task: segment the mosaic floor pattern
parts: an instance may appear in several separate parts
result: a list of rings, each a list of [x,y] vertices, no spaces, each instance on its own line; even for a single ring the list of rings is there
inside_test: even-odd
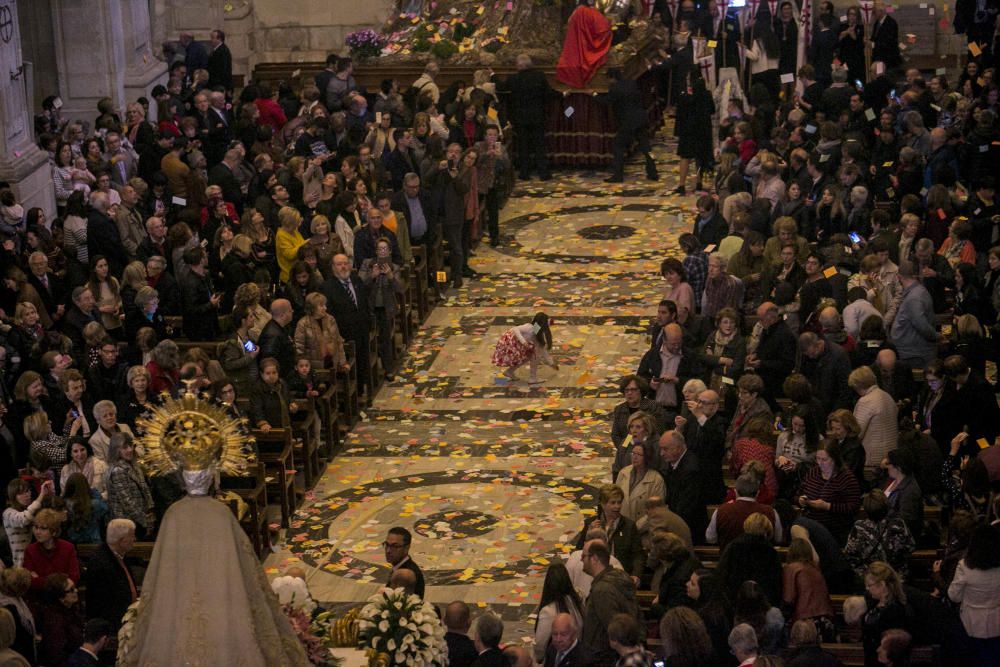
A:
[[[501,232],[510,238],[496,250],[481,244],[471,264],[480,275],[449,294],[416,335],[396,380],[382,388],[364,421],[357,425],[297,514],[284,540],[264,564],[271,577],[294,565],[305,567],[312,596],[331,608],[347,608],[373,594],[390,573],[380,545],[389,527],[402,524],[415,535],[411,555],[425,573],[428,600],[441,604],[460,598],[479,608],[493,607],[506,622],[505,641],[529,640],[546,567],[572,550],[571,541],[595,505],[598,487],[610,479],[609,411],[620,401],[616,379],[635,368],[648,342],[645,334],[663,289],[657,271],[662,256],[678,253],[677,238],[693,212],[693,199],[667,195],[677,183],[667,146],[655,149],[665,178],[656,184],[642,179],[639,164],[628,170],[625,185],[608,186],[601,172],[566,172],[550,182],[520,182],[502,215]],[[542,368],[540,387],[506,380],[489,362],[496,339],[510,326],[527,321],[540,309],[552,317],[558,371]]]

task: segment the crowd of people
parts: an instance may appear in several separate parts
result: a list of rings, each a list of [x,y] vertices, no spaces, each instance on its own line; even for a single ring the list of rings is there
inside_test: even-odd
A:
[[[993,492],[1000,476],[999,411],[987,370],[993,368],[1000,296],[1000,217],[994,199],[1000,136],[992,40],[984,41],[955,80],[906,68],[885,37],[868,71],[854,9],[843,26],[824,2],[817,28],[835,47],[791,72],[783,51],[790,28],[783,3],[773,21],[762,2],[744,47],[752,66],[748,96],[729,100],[715,136],[700,129],[680,155],[700,170],[695,221],[661,269],[666,286],[647,351],[635,373],[620,380],[625,401],[613,411],[613,475],[567,563],[550,566],[542,595],[534,657],[545,664],[650,665],[641,617],[658,633],[668,665],[751,664],[824,664],[819,642],[843,631],[830,594],[864,594],[844,604],[844,619],[860,626],[867,664],[902,664],[910,643],[940,643],[951,657],[988,665],[1000,659],[1000,549]],[[224,33],[213,30],[211,54],[185,38],[170,65],[170,82],[121,110],[101,99],[94,121],[63,118],[55,96],[35,119],[39,146],[50,154],[57,216],[21,206],[10,187],[0,186],[0,381],[0,469],[8,471],[0,595],[0,638],[34,665],[62,665],[82,646],[91,654],[111,646],[124,609],[136,599],[137,581],[124,558],[136,539],[151,540],[165,511],[182,493],[175,482],[145,476],[137,449],[142,415],[189,380],[264,430],[289,425],[299,397],[316,396],[315,372],[369,368],[369,336],[377,331],[380,363],[390,380],[398,364],[392,342],[403,278],[435,283],[443,240],[453,286],[474,275],[467,261],[481,239],[501,243],[499,215],[514,176],[551,178],[544,148],[545,104],[557,96],[526,55],[507,80],[479,70],[472,81],[438,86],[436,62],[405,89],[389,78],[371,92],[356,84],[351,59],[331,55],[323,72],[301,87],[251,82],[234,98]],[[671,96],[678,107],[678,131],[712,105],[698,67],[677,65],[696,30],[732,32],[730,20],[684,0],[676,18],[660,12],[671,32]],[[641,121],[622,118],[612,181],[622,180],[625,153],[637,136],[649,178],[658,178]],[[912,552],[922,546],[945,549],[928,582],[909,581]],[[503,629],[484,619],[470,661],[493,659]],[[705,569],[694,546],[718,544],[718,567]],[[469,630],[469,609],[448,608],[449,628]],[[82,568],[73,545],[100,543],[98,554]],[[178,350],[177,335],[218,350]],[[894,23],[877,2],[874,20],[887,32]],[[636,590],[651,590],[653,604],[640,612]],[[513,370],[528,359],[507,355],[496,363]],[[941,522],[925,522],[926,505],[940,506]],[[615,110],[630,108],[627,95],[612,100]],[[86,615],[75,591],[86,583]],[[510,132],[517,146],[514,165],[507,147]]]

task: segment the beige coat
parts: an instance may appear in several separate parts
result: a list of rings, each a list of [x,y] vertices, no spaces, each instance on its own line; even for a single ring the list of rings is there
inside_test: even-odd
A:
[[[621,511],[622,515],[636,523],[646,515],[646,501],[651,497],[666,498],[665,482],[659,472],[653,469],[647,469],[643,477],[632,487],[630,482],[633,466],[629,464],[619,472],[616,484],[625,493]]]
[[[325,356],[331,355],[334,367],[339,367],[347,362],[344,347],[344,341],[340,333],[335,320],[331,315],[325,314],[320,322],[313,317],[308,315],[302,317],[297,324],[294,337],[297,353],[310,359],[314,368],[323,368],[325,363]]]
[[[867,472],[875,471],[889,451],[897,447],[898,435],[898,408],[892,396],[877,386],[872,386],[860,397],[854,409],[854,415],[860,426],[860,437],[866,454],[865,467]]]

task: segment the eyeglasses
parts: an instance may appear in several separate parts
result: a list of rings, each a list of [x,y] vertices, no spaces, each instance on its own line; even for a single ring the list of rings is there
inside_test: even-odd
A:
[[[386,541],[383,541],[382,545],[384,549],[400,549],[405,548],[406,545],[399,543],[400,544],[394,543],[390,543]]]

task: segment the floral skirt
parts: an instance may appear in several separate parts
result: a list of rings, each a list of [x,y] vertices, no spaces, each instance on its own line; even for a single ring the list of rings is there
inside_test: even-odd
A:
[[[500,367],[514,367],[519,366],[531,360],[535,352],[533,345],[521,341],[513,330],[508,330],[499,338],[492,356],[492,365]]]

